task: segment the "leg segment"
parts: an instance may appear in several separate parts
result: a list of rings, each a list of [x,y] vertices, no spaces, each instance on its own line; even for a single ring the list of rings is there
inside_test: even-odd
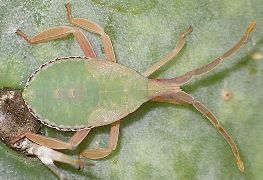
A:
[[[85,56],[93,58],[97,56],[96,55],[90,43],[84,34],[80,31],[78,29],[67,26],[59,26],[61,27],[57,27],[51,28],[45,31],[41,32],[30,39],[29,37],[20,30],[17,30],[16,33],[18,35],[25,39],[25,40],[31,44],[36,44],[45,42],[50,41],[55,39],[59,39],[68,36],[69,34],[73,34],[77,42],[79,43],[80,47],[84,53],[86,55]]]
[[[97,34],[101,36],[101,38],[104,49],[107,59],[113,62],[116,62],[116,60],[112,44],[109,37],[100,26],[86,19],[80,18],[76,18],[72,17],[71,10],[71,6],[69,3],[65,5],[67,10],[67,17],[70,23],[75,26],[80,27],[86,30]]]
[[[201,75],[207,73],[212,70],[217,66],[226,58],[231,55],[235,52],[240,49],[240,47],[244,44],[248,37],[255,27],[256,23],[256,21],[253,21],[249,26],[246,31],[242,36],[240,40],[231,48],[222,55],[206,65],[203,66],[199,68],[193,70],[181,76],[174,78],[173,78],[169,80],[177,84],[185,84],[195,76]]]
[[[113,123],[111,127],[109,138],[108,147],[106,148],[94,149],[86,150],[82,151],[80,155],[81,155],[87,158],[94,159],[98,159],[103,158],[109,155],[112,151],[116,149],[118,138],[120,122],[118,121],[114,123]]]
[[[176,56],[181,50],[184,46],[185,45],[186,37],[188,34],[192,32],[192,27],[190,26],[186,31],[181,33],[175,47],[172,51],[168,53],[161,59],[151,67],[141,74],[146,77],[148,77],[149,76],[159,69],[168,62]]]
[[[239,152],[237,147],[234,141],[233,140],[219,123],[217,119],[212,113],[211,111],[198,101],[196,101],[193,97],[186,93],[182,91],[169,96],[160,97],[152,100],[157,101],[167,102],[171,103],[178,104],[184,103],[192,105],[201,113],[209,119],[209,120],[213,125],[219,132],[229,144],[236,159],[236,162],[238,167],[241,172],[244,172],[244,165],[242,160],[241,160]]]
[[[85,130],[80,130],[75,133],[70,139],[69,142],[64,142],[60,140],[54,138],[48,137],[42,135],[31,133],[26,133],[21,135],[16,138],[11,142],[12,144],[17,142],[19,140],[26,137],[27,138],[33,142],[40,145],[50,148],[55,149],[72,149],[78,146],[87,135],[91,129],[83,129]]]

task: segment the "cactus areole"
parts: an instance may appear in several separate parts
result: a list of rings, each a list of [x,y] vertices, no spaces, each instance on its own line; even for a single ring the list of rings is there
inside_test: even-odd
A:
[[[147,89],[149,80],[130,68],[108,61],[78,57],[70,57],[66,58],[59,58],[44,64],[31,75],[27,83],[23,93],[23,97],[27,105],[33,114],[46,125],[59,129],[66,130],[73,130],[89,128],[109,124],[124,117],[138,108],[143,103],[150,99]]]

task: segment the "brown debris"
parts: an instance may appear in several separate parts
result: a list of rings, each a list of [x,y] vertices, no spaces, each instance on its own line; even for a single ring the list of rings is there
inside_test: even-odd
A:
[[[39,122],[29,111],[26,106],[22,97],[22,93],[18,90],[3,89],[1,90],[0,91],[0,141],[10,146],[9,142],[14,138],[19,135],[25,132],[28,132],[39,133],[41,126]]]

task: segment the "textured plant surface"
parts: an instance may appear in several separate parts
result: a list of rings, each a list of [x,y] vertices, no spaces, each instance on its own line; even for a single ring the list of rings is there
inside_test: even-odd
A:
[[[179,33],[191,25],[194,29],[193,33],[187,38],[187,44],[178,57],[151,77],[174,77],[208,62],[212,60],[234,44],[245,30],[251,20],[257,19],[257,27],[244,47],[234,55],[229,58],[216,70],[202,77],[196,79],[183,88],[211,109],[225,128],[235,140],[239,148],[245,164],[245,170],[243,174],[239,172],[229,146],[206,119],[190,106],[177,106],[166,104],[150,102],[145,104],[137,111],[122,120],[120,136],[117,148],[109,157],[96,161],[88,161],[95,165],[88,167],[83,171],[79,171],[70,166],[59,164],[60,168],[72,178],[81,179],[91,178],[98,179],[247,179],[258,179],[263,177],[262,167],[263,161],[263,113],[262,109],[263,95],[263,63],[262,59],[263,47],[263,3],[259,0],[188,1],[172,0],[163,1],[149,0],[142,2],[138,0],[115,0],[111,1],[101,0],[95,0],[87,1],[82,0],[72,3],[73,16],[87,18],[101,25],[109,35],[113,43],[118,62],[142,72],[173,48]],[[33,46],[16,36],[14,32],[18,28],[31,35],[53,26],[68,25],[65,14],[64,1],[56,0],[32,1],[13,0],[11,1],[1,1],[0,7],[0,86],[23,89],[26,80],[29,76],[39,65],[57,57],[75,55],[83,55],[74,39],[70,36],[64,39]],[[25,157],[9,149],[1,143],[0,148],[0,173],[2,179],[47,179],[56,177],[36,159]],[[109,127],[95,129],[91,133],[77,150],[64,152],[75,156],[84,148],[91,147],[106,146]],[[98,36],[86,33],[99,57],[104,57]],[[67,139],[71,133],[62,133],[47,128],[42,131],[51,136],[56,136],[61,139]]]

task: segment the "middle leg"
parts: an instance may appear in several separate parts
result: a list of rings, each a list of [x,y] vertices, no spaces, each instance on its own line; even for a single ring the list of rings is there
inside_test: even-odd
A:
[[[83,29],[97,34],[101,36],[102,44],[103,45],[106,56],[108,61],[116,62],[115,54],[113,48],[111,41],[108,35],[104,32],[103,28],[98,25],[97,24],[86,19],[80,18],[76,18],[72,16],[71,7],[71,6],[68,2],[65,6],[67,11],[67,17],[70,23],[75,26],[83,28]],[[109,140],[107,148],[95,149],[88,149],[81,152],[81,155],[91,159],[99,159],[107,156],[116,148],[118,140],[119,131],[120,125],[120,121],[117,121],[111,125]]]
[[[107,156],[114,150],[115,150],[117,145],[119,132],[120,122],[118,121],[116,122],[114,122],[111,126],[111,128],[108,142],[108,146],[105,148],[93,149],[89,149],[82,151],[80,155],[81,155],[87,158],[94,159],[98,159],[103,158]]]
[[[90,21],[86,19],[80,18],[76,18],[72,17],[71,8],[71,6],[68,2],[65,6],[67,11],[67,17],[70,23],[75,26],[80,27],[86,30],[97,34],[101,36],[102,43],[107,59],[113,62],[116,62],[115,54],[113,48],[111,41],[109,37],[100,26],[95,23]]]

